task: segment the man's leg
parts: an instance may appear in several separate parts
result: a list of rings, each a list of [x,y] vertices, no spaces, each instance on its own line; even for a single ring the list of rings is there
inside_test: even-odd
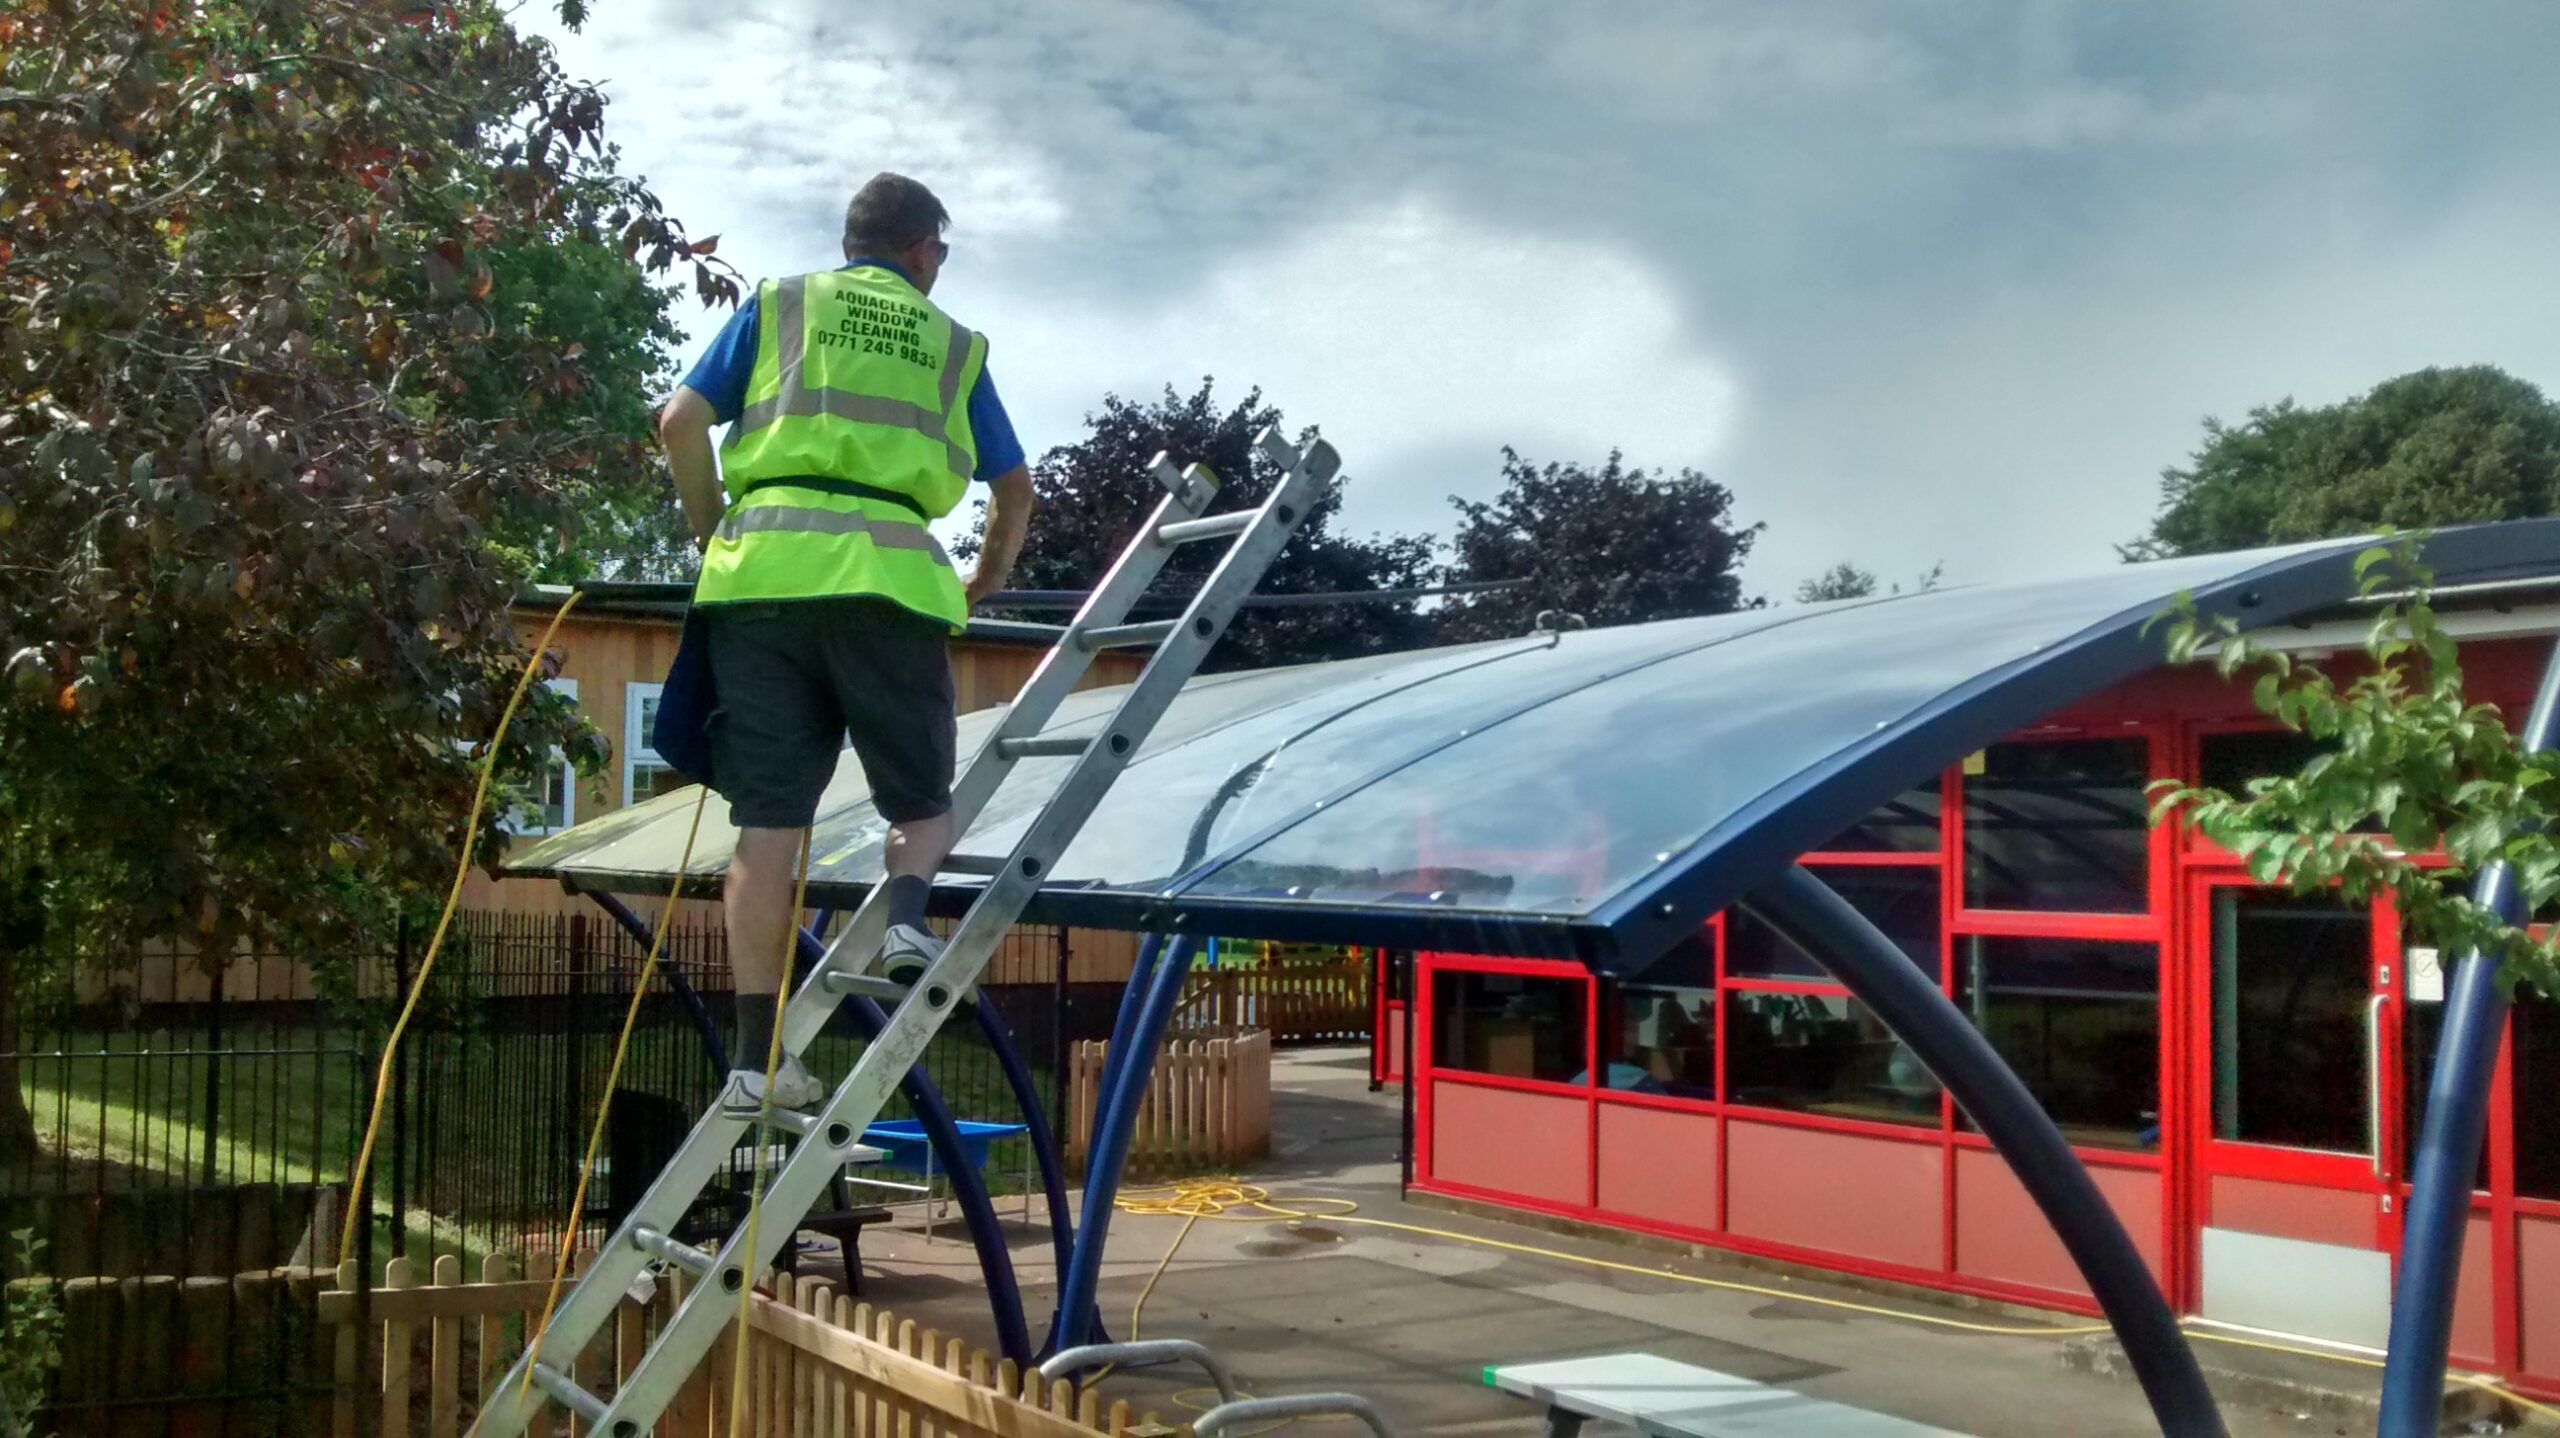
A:
[[[953,845],[952,816],[947,812],[931,817],[891,826],[883,859],[887,878],[888,923],[923,929],[927,921],[926,909],[931,882]]]
[[[770,1050],[776,999],[789,968],[785,960],[794,924],[791,902],[796,883],[799,852],[805,829],[741,828],[727,877],[724,895],[725,919],[736,1007],[732,1068],[762,1073]]]
[[[725,918],[735,990],[735,1018],[731,1084],[723,1101],[744,1110],[767,1098],[764,1080],[774,1030],[776,999],[789,976],[797,915],[792,911],[802,844],[820,795],[835,767],[844,726],[830,682],[805,659],[811,617],[796,604],[718,607],[710,625],[710,659],[722,702],[712,730],[713,766],[738,836],[727,879]],[[776,1105],[798,1109],[824,1096],[825,1089],[795,1058],[785,1055],[770,1097]]]

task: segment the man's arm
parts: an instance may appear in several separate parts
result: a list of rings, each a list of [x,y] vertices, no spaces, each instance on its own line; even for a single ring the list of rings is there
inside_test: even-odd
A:
[[[1003,588],[1024,543],[1029,518],[1036,505],[1035,491],[1027,467],[1019,464],[989,481],[991,491],[977,565],[965,584],[968,603],[973,607]]]
[[[690,527],[698,545],[706,544],[725,510],[726,502],[714,459],[709,433],[716,421],[711,402],[689,387],[679,384],[659,416],[658,431]]]

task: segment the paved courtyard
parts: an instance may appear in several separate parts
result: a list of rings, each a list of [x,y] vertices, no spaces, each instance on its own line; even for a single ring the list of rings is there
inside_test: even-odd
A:
[[[1195,1338],[1221,1353],[1254,1394],[1347,1390],[1373,1398],[1407,1435],[1535,1435],[1540,1415],[1481,1383],[1484,1366],[1639,1349],[1985,1438],[2156,1433],[2135,1384],[2066,1365],[2064,1338],[1987,1336],[1806,1302],[1680,1282],[1662,1270],[2005,1326],[2040,1323],[2036,1314],[1937,1307],[1915,1294],[1867,1292],[1709,1257],[1683,1256],[1401,1202],[1398,1192],[1399,1095],[1367,1092],[1365,1050],[1284,1051],[1276,1062],[1275,1155],[1245,1178],[1278,1196],[1351,1199],[1358,1215],[1650,1269],[1626,1272],[1448,1238],[1336,1221],[1195,1224],[1145,1301],[1141,1336]],[[867,1297],[906,1316],[993,1346],[973,1252],[948,1222],[931,1244],[906,1224],[865,1237]],[[1115,1219],[1100,1304],[1114,1337],[1129,1337],[1132,1305],[1184,1225],[1179,1217],[1119,1215]],[[2235,1436],[2355,1432],[2355,1417],[2274,1395],[2225,1400]],[[1113,1376],[1105,1391],[1178,1422],[1203,1396],[1194,1373],[1169,1369]],[[1047,1231],[1022,1227],[1012,1249],[1038,1336],[1054,1294]]]

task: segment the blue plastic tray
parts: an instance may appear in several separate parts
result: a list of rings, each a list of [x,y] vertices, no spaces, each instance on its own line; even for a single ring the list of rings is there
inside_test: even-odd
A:
[[[875,1122],[864,1131],[862,1142],[883,1150],[890,1166],[923,1172],[931,1146],[921,1123],[915,1119]],[[1027,1125],[955,1120],[961,1146],[973,1170],[984,1169],[993,1140],[1027,1133]]]

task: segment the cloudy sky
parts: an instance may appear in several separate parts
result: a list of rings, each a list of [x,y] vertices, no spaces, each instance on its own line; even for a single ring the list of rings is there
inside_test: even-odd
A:
[[[691,227],[752,276],[834,264],[844,199],[876,169],[924,178],[956,215],[939,301],[992,337],[992,369],[1033,452],[1072,437],[1098,397],[1217,377],[1225,393],[1259,383],[1295,423],[1316,423],[1345,453],[1354,528],[1444,529],[1448,496],[1489,494],[1504,443],[1538,459],[1603,457],[1711,473],[1767,531],[1745,580],[1772,597],[1837,558],[1902,578],[1943,560],[1953,581],[2106,565],[2153,510],[2159,468],[2191,450],[2202,418],[2286,396],[2328,402],[2424,364],[2494,362],[2560,392],[2560,6],[2536,4],[2193,4],[1611,3],[1607,0],[1307,0],[1189,5],[1140,0],[956,0],[893,9],[823,0],[604,0],[575,36],[534,5],[522,17],[615,99],[607,132]],[[697,338],[717,327],[685,302]]]

